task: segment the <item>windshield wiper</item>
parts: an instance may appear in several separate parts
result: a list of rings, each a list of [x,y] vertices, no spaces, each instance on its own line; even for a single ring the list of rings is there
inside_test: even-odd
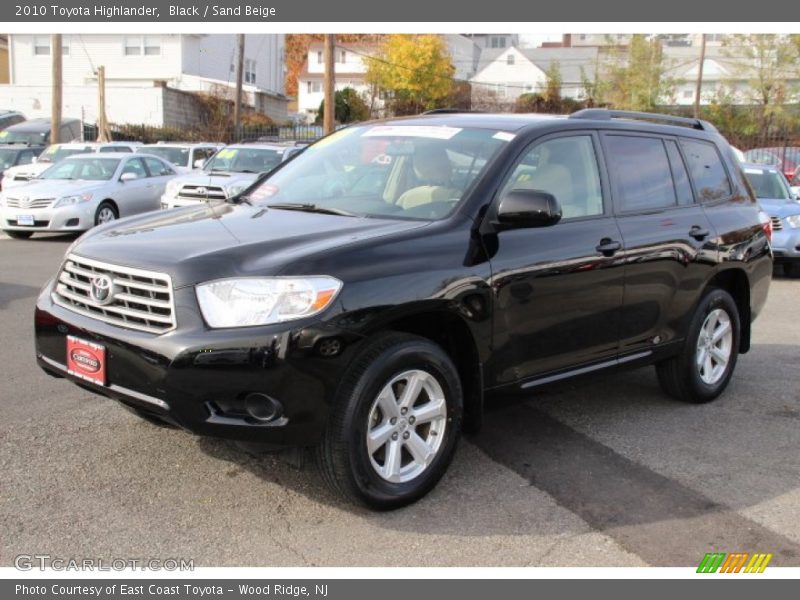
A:
[[[341,209],[324,207],[309,203],[276,203],[267,205],[267,209],[290,210],[322,214],[326,214],[350,217],[360,217],[360,215]]]

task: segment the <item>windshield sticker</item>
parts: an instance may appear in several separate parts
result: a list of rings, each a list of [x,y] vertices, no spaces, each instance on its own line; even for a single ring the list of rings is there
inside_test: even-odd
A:
[[[349,135],[357,129],[352,127],[351,127],[341,129],[327,136],[308,147],[308,150],[315,150],[326,147],[328,145],[336,141]]]
[[[462,131],[462,128],[457,128],[445,126],[375,126],[364,133],[361,137],[393,136],[398,137],[416,137],[446,140],[450,139]]]
[[[492,137],[495,139],[508,142],[512,141],[516,137],[515,134],[509,133],[510,132],[499,131]]]
[[[4,138],[8,136],[8,132],[7,131],[3,131],[1,132],[0,133],[0,138]]]
[[[745,173],[752,174],[762,174],[765,172],[761,169],[759,169],[747,168],[746,170],[745,168]]]
[[[218,158],[226,159],[227,158],[231,158],[235,156],[236,152],[235,150],[231,149],[223,149],[218,152],[216,156]]]
[[[279,190],[278,186],[271,184],[264,184],[257,188],[248,195],[250,200],[255,201],[259,201],[270,197],[275,195]]]

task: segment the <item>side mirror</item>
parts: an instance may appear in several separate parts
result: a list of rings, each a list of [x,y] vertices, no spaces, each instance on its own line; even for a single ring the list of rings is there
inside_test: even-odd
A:
[[[196,159],[193,164],[195,169],[202,169],[206,161],[206,159]]]
[[[557,200],[552,194],[540,190],[514,189],[504,195],[499,204],[497,212],[497,222],[503,229],[543,227],[555,225],[562,217],[561,209]]]
[[[138,178],[136,174],[131,172],[124,172],[120,177],[120,182],[126,182],[130,181],[135,180]]]

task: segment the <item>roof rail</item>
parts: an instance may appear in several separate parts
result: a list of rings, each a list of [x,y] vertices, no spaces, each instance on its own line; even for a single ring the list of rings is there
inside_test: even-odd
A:
[[[466,109],[450,108],[438,108],[425,111],[420,114],[424,115],[443,114],[468,113],[480,113],[484,111],[475,111]]]
[[[710,123],[706,121],[694,118],[682,117],[664,114],[634,111],[612,110],[601,108],[591,108],[577,111],[569,115],[569,118],[599,120],[623,119],[653,121],[685,126],[704,131],[717,132],[717,129]]]

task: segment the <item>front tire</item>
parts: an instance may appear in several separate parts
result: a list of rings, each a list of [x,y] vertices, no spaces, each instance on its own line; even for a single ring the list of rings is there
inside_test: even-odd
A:
[[[340,385],[322,443],[317,450],[317,458],[323,477],[331,488],[350,501],[381,510],[395,509],[413,503],[429,492],[443,475],[452,459],[460,433],[463,408],[462,390],[457,370],[451,359],[439,346],[424,338],[400,333],[384,333],[372,339],[346,372]]]
[[[104,201],[97,208],[95,216],[95,225],[99,225],[111,222],[118,218],[118,212],[115,206],[110,202]]]
[[[24,231],[8,230],[4,230],[4,233],[13,239],[26,239],[30,238],[33,234],[33,232]]]
[[[677,399],[691,403],[707,403],[717,398],[727,387],[736,364],[740,339],[740,316],[735,302],[729,293],[722,289],[712,288],[700,301],[691,322],[685,344],[680,354],[656,365],[659,382],[666,393]]]

